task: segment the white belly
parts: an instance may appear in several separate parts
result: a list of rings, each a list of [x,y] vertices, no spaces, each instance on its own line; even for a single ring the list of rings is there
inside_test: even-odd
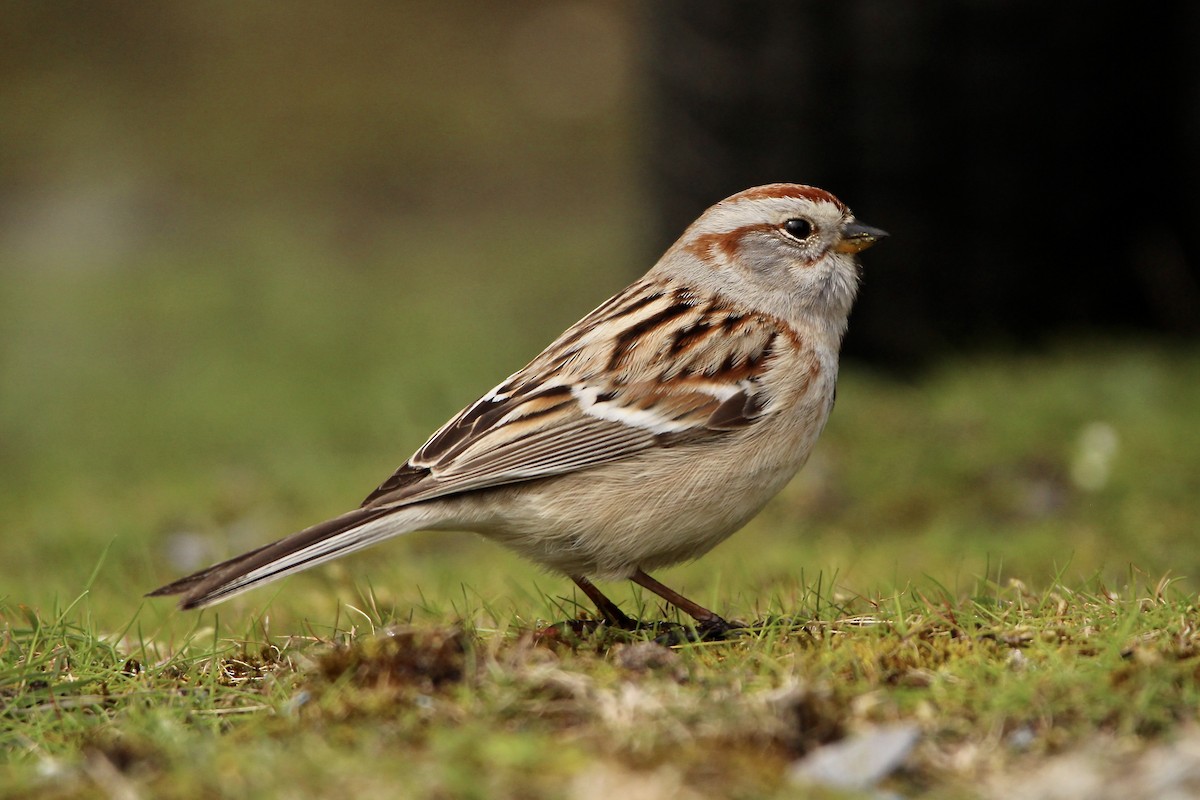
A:
[[[487,510],[470,527],[536,562],[568,574],[608,579],[630,577],[637,569],[649,570],[699,557],[747,523],[791,479],[806,460],[829,411],[825,402],[811,410],[807,426],[794,426],[795,436],[771,427],[735,435],[721,451],[690,445],[664,448],[630,460],[483,494],[479,508]]]

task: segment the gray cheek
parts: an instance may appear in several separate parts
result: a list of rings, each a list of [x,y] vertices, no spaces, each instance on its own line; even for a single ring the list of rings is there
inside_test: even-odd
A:
[[[796,248],[787,246],[773,238],[760,238],[744,242],[740,255],[744,258],[746,266],[757,278],[764,278],[774,282],[787,279],[788,274],[798,265],[806,262],[805,254]]]

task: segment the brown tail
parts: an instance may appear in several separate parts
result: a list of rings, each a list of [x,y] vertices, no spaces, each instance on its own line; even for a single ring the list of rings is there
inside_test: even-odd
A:
[[[414,510],[412,506],[398,508],[363,508],[354,510],[208,568],[149,592],[146,596],[183,595],[179,606],[184,609],[200,608],[221,601],[268,582],[369,546],[389,537],[417,529],[424,516],[420,513],[405,513]]]

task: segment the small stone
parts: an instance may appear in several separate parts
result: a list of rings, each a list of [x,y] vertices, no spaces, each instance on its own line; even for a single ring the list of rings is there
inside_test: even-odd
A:
[[[674,650],[652,641],[615,646],[612,652],[616,665],[623,669],[634,672],[667,671],[678,681],[687,676],[679,655]]]
[[[900,724],[873,728],[845,739],[817,749],[793,764],[789,770],[789,778],[796,783],[821,785],[837,789],[863,791],[872,788],[900,767],[920,738],[920,731],[917,726]]]
[[[1021,650],[1012,647],[1009,652],[1006,661],[1009,668],[1015,671],[1023,671],[1028,667],[1029,663]]]

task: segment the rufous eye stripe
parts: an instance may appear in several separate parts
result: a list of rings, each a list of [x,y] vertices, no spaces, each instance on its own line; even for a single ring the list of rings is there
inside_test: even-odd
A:
[[[738,252],[742,238],[750,233],[774,230],[777,226],[766,223],[758,223],[738,227],[729,231],[707,233],[696,236],[685,248],[685,250],[705,260],[715,255],[720,256],[725,260],[733,258]],[[719,259],[714,262],[714,266],[720,266],[723,262]]]

